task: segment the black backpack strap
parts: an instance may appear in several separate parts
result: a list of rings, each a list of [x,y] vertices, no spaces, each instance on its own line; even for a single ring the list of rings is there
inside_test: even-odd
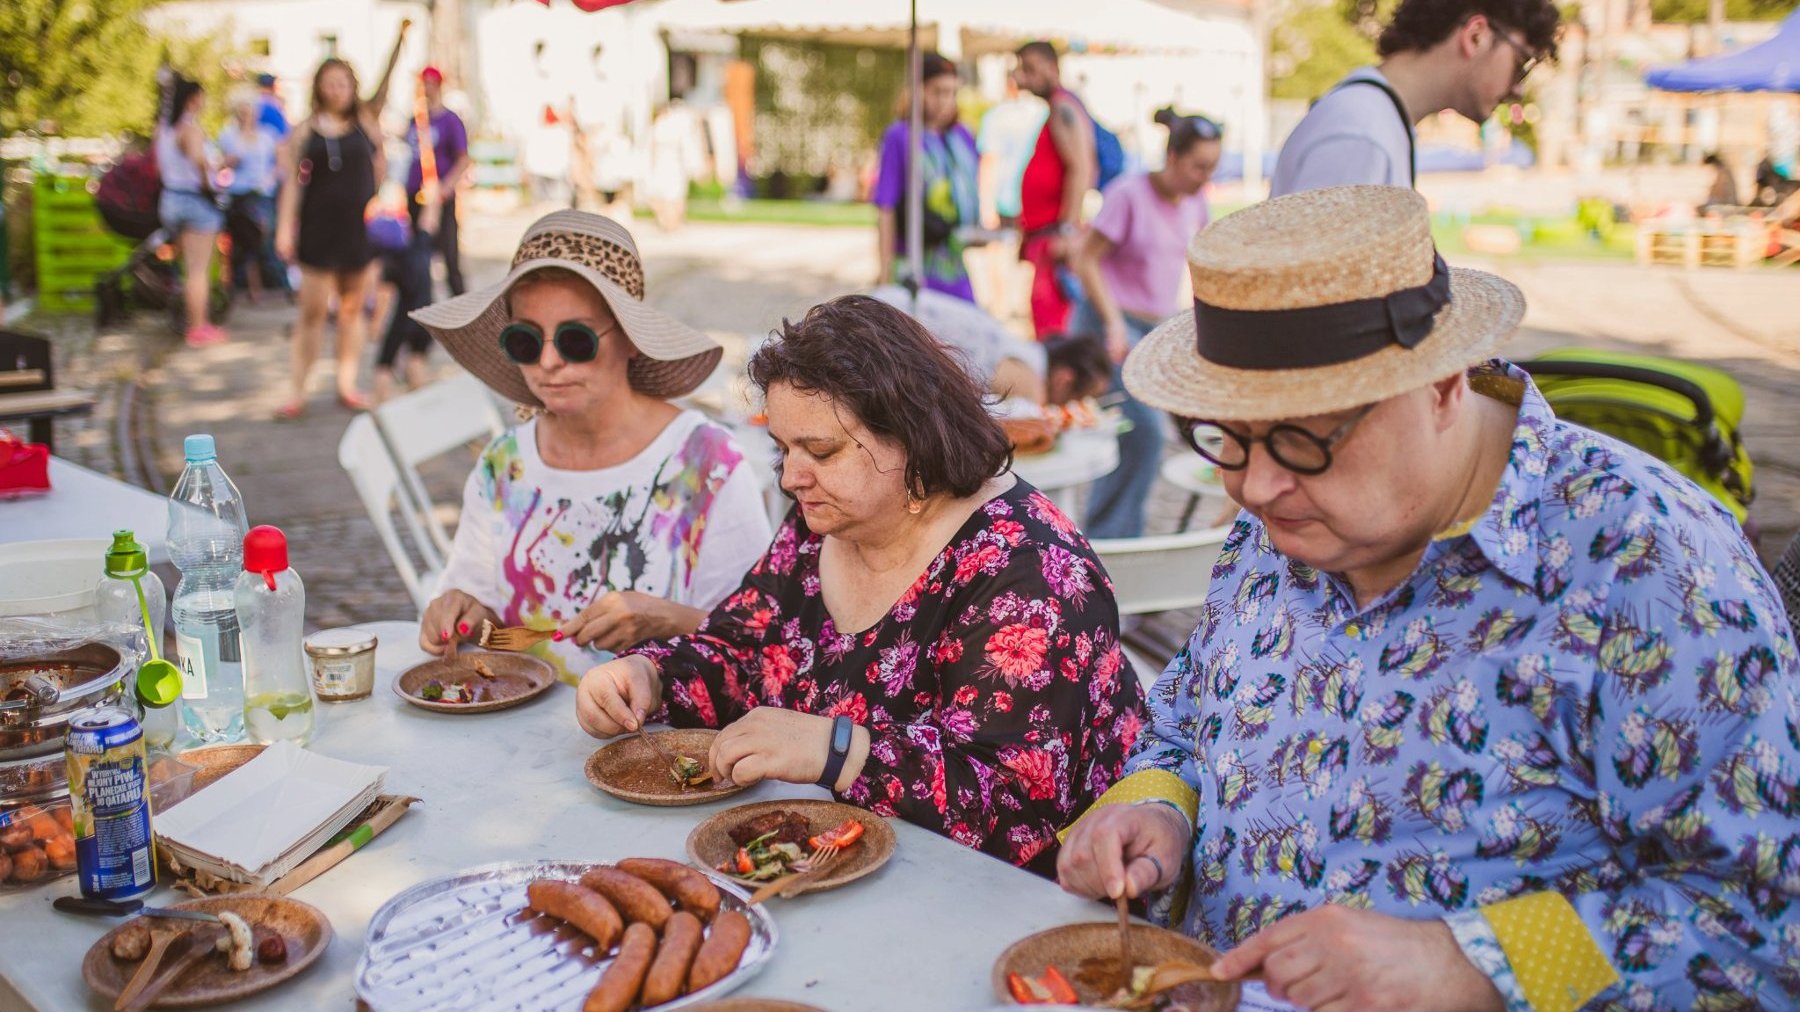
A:
[[[1416,186],[1416,141],[1413,130],[1413,123],[1403,101],[1396,91],[1385,81],[1373,78],[1361,77],[1340,83],[1333,91],[1356,85],[1367,85],[1378,88],[1390,99],[1400,119],[1408,140],[1408,155],[1409,183]]]

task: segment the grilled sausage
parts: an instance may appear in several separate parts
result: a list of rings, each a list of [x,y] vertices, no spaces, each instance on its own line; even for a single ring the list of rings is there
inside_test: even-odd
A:
[[[695,992],[723,978],[735,970],[750,940],[751,930],[747,917],[739,911],[723,911],[714,919],[711,930],[694,959],[688,975],[688,993]]]
[[[641,1003],[647,1007],[669,1001],[681,995],[688,976],[690,965],[701,944],[704,928],[699,919],[690,912],[680,911],[671,916],[664,930],[661,944],[644,983],[641,994]]]
[[[592,869],[582,876],[581,885],[602,894],[614,905],[627,922],[643,922],[660,933],[673,911],[667,899],[650,883],[615,867],[601,866]]]
[[[619,913],[604,896],[582,886],[559,880],[539,880],[531,883],[527,888],[528,905],[532,910],[555,917],[567,922],[593,938],[599,952],[604,954],[619,936],[624,926]]]
[[[700,871],[679,862],[655,858],[632,858],[618,862],[618,868],[648,882],[669,898],[704,921],[711,921],[718,911],[721,903],[721,894],[715,885]]]
[[[617,955],[585,1002],[582,1012],[625,1012],[637,998],[657,948],[656,932],[643,922],[634,922],[627,927]]]

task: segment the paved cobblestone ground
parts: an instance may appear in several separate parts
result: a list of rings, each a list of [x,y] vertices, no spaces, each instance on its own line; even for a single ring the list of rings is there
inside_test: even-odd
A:
[[[122,456],[115,438],[119,393],[131,381],[143,384],[141,423],[153,448],[151,480],[171,484],[181,465],[180,440],[189,432],[212,431],[223,461],[247,498],[253,522],[280,525],[290,536],[293,561],[308,585],[308,626],[321,627],[410,615],[413,607],[337,461],[337,442],[351,416],[330,397],[332,364],[316,367],[308,415],[296,423],[273,422],[288,370],[287,330],[294,311],[284,303],[237,307],[230,324],[232,343],[195,352],[170,339],[150,313],[122,328],[98,334],[86,320],[54,321],[64,384],[91,386],[104,392],[99,412],[60,428],[60,452],[99,470],[121,474]],[[1519,356],[1573,342],[1703,359],[1728,369],[1745,385],[1748,404],[1743,437],[1757,459],[1761,496],[1752,513],[1764,529],[1764,553],[1778,551],[1800,524],[1800,303],[1800,273],[1687,272],[1612,264],[1509,262],[1490,265],[1523,287],[1531,309],[1511,352]],[[641,221],[635,227],[645,255],[652,303],[714,333],[727,345],[729,361],[741,363],[746,342],[825,297],[865,288],[875,268],[871,237],[857,229],[697,225],[670,236]],[[518,213],[473,221],[464,228],[467,268],[473,285],[498,279],[530,214]],[[426,469],[434,500],[454,508],[470,458],[453,454]],[[1152,506],[1151,531],[1173,530],[1186,495],[1160,486]],[[1158,638],[1175,642],[1191,628],[1195,616],[1174,612],[1150,623]],[[456,368],[439,352],[432,365],[441,376]],[[977,264],[978,283],[990,277],[986,264]]]

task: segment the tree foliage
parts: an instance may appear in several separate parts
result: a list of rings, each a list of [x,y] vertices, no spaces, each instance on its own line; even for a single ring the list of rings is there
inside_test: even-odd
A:
[[[146,16],[159,0],[0,0],[0,136],[29,131],[72,136],[97,136],[150,130],[156,109],[156,70],[164,62],[208,86],[210,124],[215,126],[223,113],[224,88],[228,87],[229,48],[220,37],[181,38],[164,35],[150,28]]]

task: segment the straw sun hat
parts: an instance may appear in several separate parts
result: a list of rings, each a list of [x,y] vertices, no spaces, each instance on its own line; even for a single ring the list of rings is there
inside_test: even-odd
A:
[[[635,390],[659,398],[679,397],[693,391],[710,375],[722,356],[722,347],[710,337],[644,304],[644,274],[639,254],[629,231],[607,217],[563,209],[540,218],[524,234],[505,279],[496,284],[420,309],[411,314],[456,360],[489,387],[518,404],[533,407],[544,406],[527,386],[520,366],[509,359],[499,344],[499,333],[511,320],[506,294],[525,275],[547,268],[565,268],[587,281],[601,295],[626,336],[639,352],[628,365],[628,381]]]
[[[1424,386],[1492,357],[1523,316],[1524,298],[1515,285],[1485,272],[1446,267],[1435,252],[1425,200],[1409,188],[1350,186],[1308,191],[1269,200],[1223,218],[1195,236],[1187,249],[1196,307],[1163,323],[1138,344],[1123,367],[1124,385],[1143,403],[1185,417],[1229,421],[1265,421],[1321,415],[1369,404]]]

